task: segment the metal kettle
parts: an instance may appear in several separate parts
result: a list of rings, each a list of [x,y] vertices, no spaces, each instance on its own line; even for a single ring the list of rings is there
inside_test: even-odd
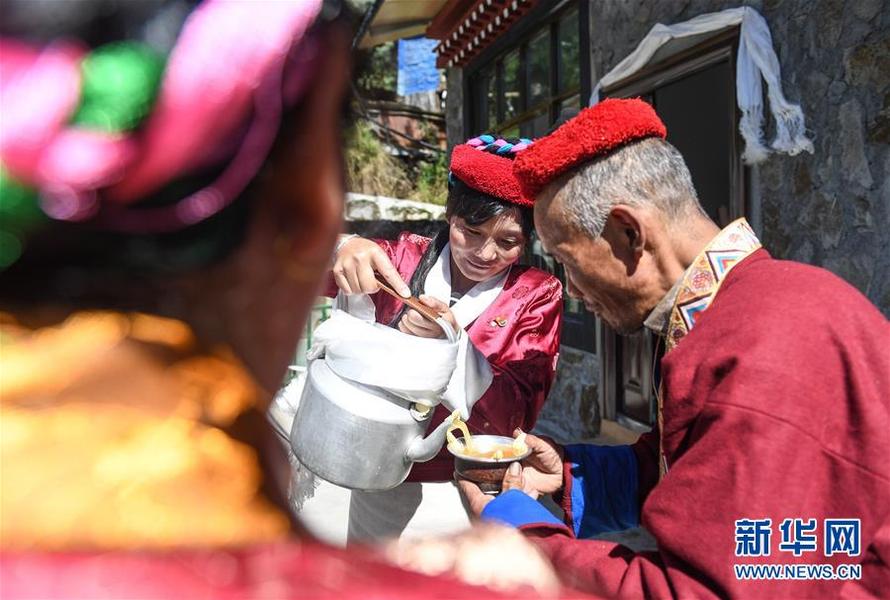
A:
[[[356,383],[337,376],[324,360],[315,360],[309,365],[306,382],[290,433],[291,447],[301,463],[321,478],[343,487],[366,490],[383,490],[393,488],[405,480],[413,463],[431,460],[444,444],[448,421],[443,421],[429,435],[425,434],[430,425],[433,408],[400,398],[381,389]]]
[[[443,445],[449,422],[444,420],[429,431],[435,406],[441,402],[458,360],[459,332],[450,331],[450,339],[426,339],[408,335],[391,328],[357,318],[343,311],[334,311],[330,319],[317,328],[303,390],[290,432],[290,444],[298,460],[318,477],[343,487],[364,490],[387,490],[405,481],[413,463],[431,460]],[[482,395],[490,381],[490,370],[487,379],[473,394],[472,402]],[[467,417],[469,408],[464,406],[460,411]]]

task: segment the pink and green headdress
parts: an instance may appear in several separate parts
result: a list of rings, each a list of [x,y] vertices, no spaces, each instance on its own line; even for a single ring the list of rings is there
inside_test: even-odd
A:
[[[91,50],[69,40],[39,47],[14,39],[0,38],[0,269],[16,260],[27,233],[50,219],[88,222],[103,230],[136,233],[162,233],[180,230],[220,212],[242,193],[266,159],[277,134],[283,111],[296,103],[309,83],[318,51],[317,39],[307,33],[321,11],[322,0],[206,0],[189,15],[173,48],[166,58],[138,42],[117,42]],[[159,207],[139,207],[139,202],[186,174],[224,164],[214,181],[173,204]]]

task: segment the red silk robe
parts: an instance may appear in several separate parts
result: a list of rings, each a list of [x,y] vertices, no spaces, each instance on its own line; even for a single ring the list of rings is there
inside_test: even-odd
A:
[[[486,356],[494,375],[491,386],[473,408],[467,427],[474,433],[512,436],[513,429],[520,427],[527,431],[532,429],[553,382],[558,351],[562,310],[562,290],[560,282],[554,277],[541,270],[524,266],[513,266],[498,297],[466,330],[473,345]],[[430,242],[427,238],[403,232],[396,241],[378,241],[404,280],[409,281]],[[415,463],[407,481],[445,481],[453,479],[453,458],[443,449],[439,456],[426,463]],[[378,293],[372,296],[380,323],[389,323],[401,308],[401,303],[387,294]],[[446,408],[439,406],[430,422],[437,425],[449,415]],[[332,278],[324,294],[334,296],[338,290]]]
[[[737,265],[688,335],[663,360],[663,448],[670,470],[658,484],[658,440],[647,434],[634,447],[639,464],[643,524],[658,540],[659,552],[635,553],[613,542],[574,539],[552,526],[528,525],[523,528],[536,537],[568,584],[610,597],[848,597],[882,596],[890,586],[890,324],[858,291],[823,269],[772,259],[761,249]],[[862,564],[862,580],[765,581],[737,580],[732,564]],[[861,555],[824,557],[823,522],[826,518],[861,519]],[[770,556],[754,558],[735,557],[735,520],[771,518],[773,531]],[[818,548],[797,558],[779,549],[781,521],[796,517],[817,519]],[[571,490],[563,498],[571,528]]]

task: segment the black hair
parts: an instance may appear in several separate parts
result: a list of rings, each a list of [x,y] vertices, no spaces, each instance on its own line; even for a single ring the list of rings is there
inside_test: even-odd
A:
[[[424,253],[409,282],[410,293],[415,297],[424,293],[424,285],[427,276],[449,240],[450,223],[451,217],[459,217],[471,226],[477,226],[506,213],[515,213],[518,217],[526,242],[530,239],[533,229],[533,213],[531,208],[518,205],[474,189],[453,175],[449,173],[449,188],[446,206],[446,222],[435,235]],[[407,310],[404,306],[390,322],[390,326],[397,327],[399,321]],[[499,147],[489,143],[483,151],[496,154]],[[503,140],[514,145],[520,143],[519,139],[508,138]],[[506,153],[499,155],[512,160],[516,154]],[[485,133],[495,139],[498,137]]]

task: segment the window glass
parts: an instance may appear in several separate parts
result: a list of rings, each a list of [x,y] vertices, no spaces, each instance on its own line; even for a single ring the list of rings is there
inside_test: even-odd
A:
[[[506,121],[516,116],[520,111],[520,84],[519,71],[520,65],[519,50],[517,49],[505,55],[503,62],[504,111],[503,119]]]
[[[518,123],[519,133],[519,137],[526,137],[531,138],[535,137],[533,133],[533,125],[531,120],[526,120]]]
[[[559,108],[559,116],[569,109],[579,110],[581,106],[580,103],[580,97],[579,93],[565,99],[560,103]]]
[[[515,125],[503,130],[500,134],[505,138],[516,138],[520,137],[520,125]]]
[[[527,108],[532,108],[550,95],[550,44],[549,27],[545,29],[531,39],[527,47],[528,75],[528,99]]]
[[[490,129],[498,122],[497,107],[497,83],[494,68],[488,68],[483,76],[486,87],[486,104],[487,122],[484,128]]]
[[[479,130],[485,129],[487,125],[487,82],[484,77],[486,72],[480,71],[472,77],[471,81],[472,101],[472,130]]]
[[[540,24],[531,37],[517,38],[509,51],[483,65],[472,77],[471,122],[476,130],[484,129],[525,136],[538,136],[546,133],[568,108],[576,110],[581,107],[583,99],[578,94],[580,83],[579,21],[577,8],[570,8],[552,22]]]
[[[531,128],[529,137],[537,138],[546,135],[550,128],[551,124],[551,119],[549,107],[545,107],[535,112],[531,120]]]
[[[572,10],[559,20],[557,29],[559,52],[558,60],[559,68],[559,92],[561,92],[580,85],[579,33],[578,14],[577,10]]]
[[[551,124],[550,112],[549,107],[545,106],[532,113],[525,119],[518,124],[520,137],[537,138],[543,136],[549,131]]]

